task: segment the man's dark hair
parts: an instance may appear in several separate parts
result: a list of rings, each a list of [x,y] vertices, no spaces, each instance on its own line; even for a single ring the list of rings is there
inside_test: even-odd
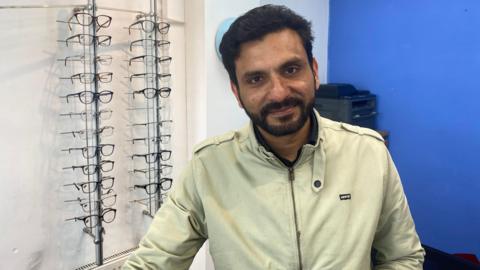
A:
[[[219,48],[224,66],[228,73],[231,81],[238,87],[238,80],[236,76],[236,70],[234,61],[238,58],[240,51],[240,46],[244,43],[251,41],[258,40],[270,33],[277,32],[287,28],[295,31],[300,36],[310,64],[312,64],[312,47],[313,37],[311,29],[311,23],[285,6],[273,5],[265,5],[253,9],[249,11],[235,20],[223,37]]]

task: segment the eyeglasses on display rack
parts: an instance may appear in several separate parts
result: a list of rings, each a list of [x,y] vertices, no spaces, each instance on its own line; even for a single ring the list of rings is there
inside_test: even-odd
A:
[[[154,175],[152,176],[156,177],[164,174],[169,175],[172,171],[173,166],[168,164],[160,164],[160,168],[153,168],[139,169],[135,169],[132,171],[131,172],[138,174],[142,174],[146,177]]]
[[[171,63],[172,59],[172,57],[168,56],[160,56],[160,57],[152,55],[143,55],[139,56],[133,57],[129,59],[129,64],[131,67],[132,63],[141,63],[149,65],[152,65],[158,63],[158,64],[167,65]]]
[[[147,163],[152,163],[157,162],[159,158],[163,161],[167,161],[170,159],[171,155],[171,151],[169,150],[161,150],[158,152],[143,154],[135,154],[131,156],[132,160],[134,158],[144,158]]]
[[[159,80],[164,82],[170,80],[171,76],[171,74],[169,73],[139,73],[135,74],[132,74],[129,78],[131,82],[134,79],[145,79],[149,81]]]
[[[66,40],[60,40],[57,42],[65,42],[65,43],[67,47],[71,44],[79,44],[83,46],[90,46],[94,44],[94,43],[98,46],[106,47],[111,45],[111,41],[112,37],[107,35],[96,35],[96,36],[88,34],[77,34],[67,38]]]
[[[104,83],[109,83],[112,81],[113,73],[111,72],[101,72],[99,73],[78,73],[73,75],[69,77],[62,77],[59,79],[67,79],[71,80],[72,84],[74,84],[74,80],[77,80],[84,84],[90,84],[96,81],[98,81]]]
[[[90,104],[97,100],[103,103],[109,103],[112,99],[113,95],[113,91],[105,90],[102,91],[98,93],[97,93],[90,91],[83,91],[66,95],[67,96],[63,96],[60,98],[66,98],[67,103],[69,103],[69,100],[73,98],[77,98],[84,104]]]
[[[157,122],[135,123],[130,125],[133,127],[142,126],[154,125],[158,125],[162,127],[165,127],[169,125],[167,124],[174,122],[171,120],[161,120]]]
[[[110,208],[105,208],[100,215],[98,214],[94,214],[90,215],[82,216],[66,219],[66,221],[70,221],[72,220],[76,222],[77,221],[83,221],[86,227],[90,228],[95,226],[98,224],[99,220],[101,220],[106,223],[110,223],[115,219],[116,215],[116,209]]]
[[[83,55],[75,55],[71,56],[68,56],[64,58],[56,60],[63,62],[66,67],[68,62],[79,62],[83,64],[91,64],[95,62],[102,65],[109,65],[112,63],[112,59],[113,59],[111,55],[101,55],[94,57],[95,61],[91,61],[93,60]]]
[[[107,28],[111,25],[112,17],[106,15],[102,15],[94,16],[88,13],[82,12],[77,12],[72,15],[67,21],[68,24],[71,31],[73,29],[73,25],[89,26],[93,24],[94,23],[96,23],[97,31],[101,28]]]
[[[146,198],[139,199],[128,201],[134,203],[138,203],[145,206],[149,206],[148,202],[152,201],[156,201],[156,198],[148,197]],[[163,200],[167,198],[167,194],[166,193],[162,193],[161,195],[160,193],[160,200]]]
[[[103,172],[109,172],[113,170],[114,166],[114,161],[108,160],[103,160],[97,164],[91,164],[75,166],[76,165],[62,168],[65,169],[71,169],[75,171],[77,169],[81,169],[84,175],[91,175],[95,174],[99,169]]]
[[[138,47],[144,47],[142,48],[148,47],[146,48],[151,47],[161,48],[167,50],[168,50],[170,43],[170,41],[166,40],[143,39],[140,39],[138,40],[132,41],[130,44],[130,51],[133,51],[133,48]]]
[[[146,33],[150,33],[156,30],[161,34],[167,34],[169,30],[170,26],[170,24],[169,23],[160,21],[161,22],[156,22],[151,20],[145,19],[141,20],[139,20],[135,22],[128,27],[129,33],[130,34],[131,34],[131,30],[141,30],[145,32]]]
[[[111,188],[113,187],[115,178],[111,176],[104,176],[98,181],[97,181],[75,182],[70,184],[66,184],[64,185],[65,187],[70,186],[74,186],[77,190],[81,191],[80,190],[84,193],[91,193],[97,191],[98,187],[100,186],[103,191],[107,191],[108,192],[103,195],[110,193]]]
[[[133,97],[134,99],[136,95],[141,95],[143,94],[145,98],[150,99],[154,98],[158,95],[163,98],[165,98],[169,97],[171,92],[171,88],[169,87],[163,87],[158,89],[156,88],[145,88],[140,90],[134,91],[133,92]]]
[[[95,118],[97,117],[102,120],[107,120],[111,118],[113,111],[108,109],[102,109],[97,112],[89,111],[85,111],[77,113],[73,112],[60,114],[60,116],[67,116],[71,118],[75,116],[79,116],[83,121],[88,120],[91,118]]]
[[[163,178],[159,179],[159,182],[158,182],[140,185],[134,185],[134,189],[141,188],[139,189],[143,189],[150,195],[154,194],[158,192],[159,188],[164,191],[166,191],[170,189],[171,188],[172,180],[171,178]]]
[[[143,142],[145,145],[148,141],[155,142],[153,143],[159,142],[162,144],[166,144],[170,142],[171,136],[170,134],[161,134],[163,135],[153,137],[149,137],[135,138],[131,139],[132,144],[134,144],[137,142]]]
[[[72,134],[73,137],[78,137],[81,139],[89,139],[93,138],[94,135],[100,134],[105,137],[107,137],[113,135],[114,127],[112,126],[105,126],[97,130],[93,129],[82,130],[65,132],[61,132],[60,134]]]
[[[76,199],[63,201],[66,202],[78,202],[84,212],[90,212],[92,207],[95,207],[95,203],[100,202],[102,206],[106,208],[111,207],[116,204],[117,194],[112,194],[114,195],[110,195],[103,197],[102,198],[102,199],[98,201],[92,201],[88,200],[90,199],[77,197]]]
[[[117,194],[113,194],[115,195],[104,196],[101,200],[90,203],[88,200],[80,202],[80,205],[83,211],[85,212],[89,212],[92,205],[92,203],[94,208],[96,202],[100,202],[102,206],[106,208],[114,206],[116,202],[117,196]]]
[[[95,157],[99,153],[100,153],[104,156],[110,156],[113,154],[115,145],[113,144],[100,144],[96,146],[88,146],[84,147],[74,148],[63,149],[62,151],[67,151],[70,153],[73,151],[81,151],[84,158],[86,158],[86,159]]]

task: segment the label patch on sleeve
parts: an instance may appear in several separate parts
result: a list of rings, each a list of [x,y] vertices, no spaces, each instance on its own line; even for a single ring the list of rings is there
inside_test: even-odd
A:
[[[340,201],[341,200],[351,200],[351,194],[339,194]]]

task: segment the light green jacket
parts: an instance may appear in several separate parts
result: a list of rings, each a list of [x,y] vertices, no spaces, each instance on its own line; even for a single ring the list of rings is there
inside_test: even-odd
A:
[[[132,254],[122,269],[150,269],[175,270],[188,269],[197,251],[207,238],[216,270],[281,270],[311,270],[422,269],[424,254],[409,209],[397,171],[380,135],[371,130],[331,121],[317,115],[319,134],[316,145],[304,145],[300,156],[292,170],[288,168],[257,142],[251,124],[240,130],[209,139],[197,147],[192,159],[178,181],[174,190],[156,215],[138,250]],[[371,247],[377,251],[377,266],[371,264]]]

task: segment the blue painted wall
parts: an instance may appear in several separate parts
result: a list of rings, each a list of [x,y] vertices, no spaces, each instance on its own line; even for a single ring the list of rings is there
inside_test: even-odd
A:
[[[430,0],[412,1],[374,0],[332,0],[330,6],[328,82],[349,82],[362,89],[368,89],[377,94],[380,114],[378,120],[379,128],[391,131],[390,149],[399,171],[422,242],[448,252],[463,252],[476,253],[480,258],[480,0]]]

